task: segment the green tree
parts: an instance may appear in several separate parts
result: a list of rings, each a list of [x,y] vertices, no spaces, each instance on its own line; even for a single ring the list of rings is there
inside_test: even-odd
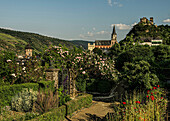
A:
[[[137,88],[146,89],[151,89],[153,85],[154,87],[159,81],[159,80],[155,74],[151,73],[150,68],[151,67],[149,63],[143,60],[139,61],[137,61],[133,63],[125,62],[125,66],[124,64],[123,69],[121,73],[120,80],[123,80],[124,84],[128,84],[129,89],[139,89]]]

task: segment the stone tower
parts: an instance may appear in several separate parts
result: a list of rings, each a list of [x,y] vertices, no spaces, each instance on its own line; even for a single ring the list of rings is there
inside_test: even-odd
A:
[[[29,57],[32,57],[32,53],[33,49],[29,44],[25,47],[25,55]]]
[[[153,22],[153,17],[150,17],[150,22],[153,26],[154,23]]]
[[[115,25],[114,25],[112,34],[111,35],[111,46],[113,46],[116,42],[117,44],[117,36],[115,28]]]

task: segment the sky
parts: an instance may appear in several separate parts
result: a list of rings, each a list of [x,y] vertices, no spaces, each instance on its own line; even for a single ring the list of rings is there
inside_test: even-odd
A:
[[[140,18],[145,17],[149,18],[152,17],[154,18],[154,23],[158,25],[166,25],[166,24],[170,25],[170,0],[0,0],[0,28],[4,28],[21,31],[37,33],[48,36],[66,40],[85,40],[89,41],[100,40],[107,40],[111,39],[111,34],[113,29],[113,25],[115,25],[118,38],[118,41],[124,39],[126,35],[134,25],[140,21]]]

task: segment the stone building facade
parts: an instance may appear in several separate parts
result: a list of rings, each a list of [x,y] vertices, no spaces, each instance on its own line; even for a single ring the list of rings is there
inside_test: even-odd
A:
[[[28,44],[25,48],[25,56],[30,57],[32,57],[33,48]]]
[[[99,48],[105,51],[106,51],[110,48],[116,43],[117,43],[117,36],[115,28],[115,25],[113,28],[113,31],[111,35],[111,40],[95,40],[95,43],[92,44],[88,43],[88,50],[92,51],[94,48]]]

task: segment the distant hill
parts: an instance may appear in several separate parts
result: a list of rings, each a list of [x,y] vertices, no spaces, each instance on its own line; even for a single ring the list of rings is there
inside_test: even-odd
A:
[[[158,26],[152,25],[144,25],[143,23],[139,23],[135,25],[129,32],[126,37],[128,36],[133,36],[133,40],[138,41],[143,41],[148,38],[158,39],[158,38],[163,40],[163,44],[165,44],[170,45],[170,26],[168,25],[162,25]],[[120,43],[125,42],[129,40],[126,38],[125,39],[121,41],[122,42]]]
[[[34,51],[38,53],[44,51],[44,49],[52,45],[60,45],[58,44],[64,45],[69,48],[73,48],[73,46],[77,46],[77,47],[81,45],[81,46],[86,47],[85,42],[82,41],[83,45],[82,45],[80,41],[69,41],[63,40],[56,38],[49,37],[41,35],[35,33],[25,32],[11,30],[5,29],[0,28],[0,50],[6,50],[15,52],[19,54],[25,53],[24,52],[25,47],[28,43],[29,44],[33,47]]]
[[[69,41],[78,47],[80,47],[80,46],[84,48],[84,49],[88,49],[88,43],[94,43],[92,41],[78,40],[71,40],[73,41]]]

